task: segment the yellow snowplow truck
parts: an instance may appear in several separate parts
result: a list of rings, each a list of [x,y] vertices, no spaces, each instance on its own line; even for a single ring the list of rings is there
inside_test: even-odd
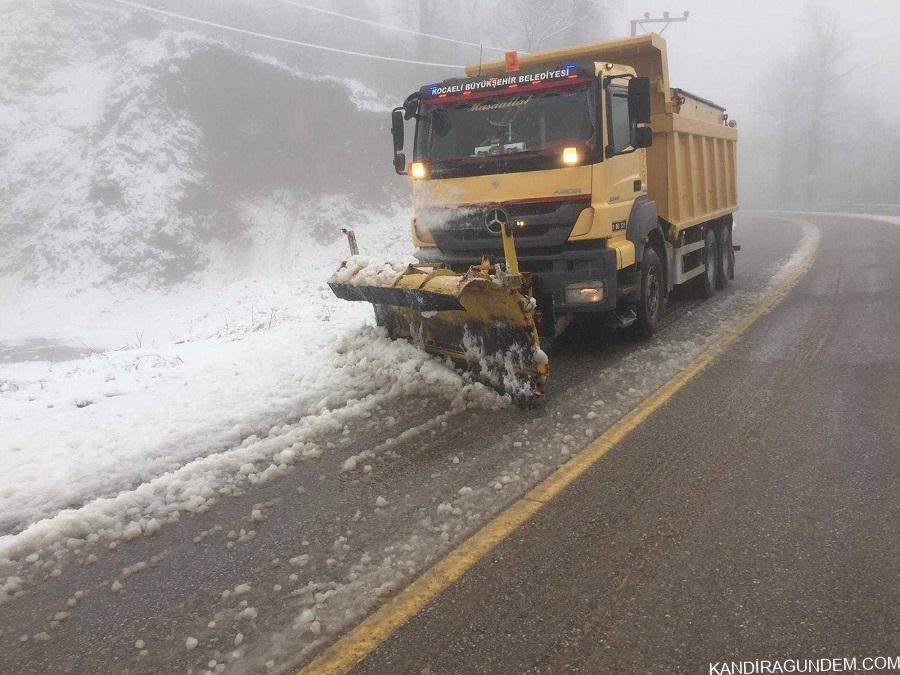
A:
[[[542,393],[550,368],[543,350],[578,313],[601,313],[613,324],[649,337],[656,331],[671,289],[690,283],[703,298],[724,287],[734,277],[733,213],[737,207],[735,163],[737,130],[722,106],[669,85],[665,40],[655,34],[527,55],[507,54],[505,60],[468,66],[464,76],[424,86],[393,111],[394,170],[411,176],[414,212],[411,227],[418,263],[386,275],[358,272],[350,259],[329,282],[338,297],[374,303],[378,322],[393,336],[414,340],[431,353],[449,357],[498,388],[525,398]],[[404,125],[414,126],[412,161],[408,166],[404,150]]]

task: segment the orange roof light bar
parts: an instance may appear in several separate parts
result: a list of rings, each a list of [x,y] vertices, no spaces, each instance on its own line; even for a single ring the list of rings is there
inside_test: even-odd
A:
[[[520,70],[518,55],[516,51],[510,51],[505,53],[505,66],[506,72],[516,72]]]

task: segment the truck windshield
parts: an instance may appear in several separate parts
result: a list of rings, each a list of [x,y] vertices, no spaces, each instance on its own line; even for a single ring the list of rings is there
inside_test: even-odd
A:
[[[417,127],[415,153],[416,161],[425,162],[432,178],[532,170],[560,166],[563,148],[576,147],[583,158],[594,148],[598,119],[591,81],[582,81],[529,92],[527,87],[479,98],[458,96],[445,99],[431,99],[423,102]]]

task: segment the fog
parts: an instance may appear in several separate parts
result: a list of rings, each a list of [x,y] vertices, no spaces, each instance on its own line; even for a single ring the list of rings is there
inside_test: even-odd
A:
[[[316,7],[410,30],[485,45],[484,49],[382,28],[314,11],[290,0],[159,1],[154,6],[255,31],[337,48],[403,59],[461,65],[502,55],[494,47],[530,51],[628,35],[631,19],[670,11],[673,18],[689,11],[687,22],[646,25],[646,30],[662,31],[669,47],[671,83],[722,104],[739,124],[742,205],[766,208],[855,203],[897,202],[900,198],[895,157],[900,147],[900,132],[892,111],[900,101],[900,80],[892,75],[900,66],[896,35],[900,25],[900,3],[866,0],[850,4],[836,0],[812,0],[808,2],[685,0],[679,5],[657,0],[575,0],[561,3],[538,0],[439,2],[435,0],[371,0],[364,2],[310,0]],[[420,85],[456,74],[453,69],[382,61],[290,45],[171,20],[170,25],[211,34],[250,52],[270,54],[308,72],[356,78],[396,101]],[[400,186],[391,175],[387,146],[380,137],[371,149],[384,155],[384,182]]]
[[[684,0],[679,6],[656,0],[533,0],[438,2],[434,0],[308,0],[148,0],[136,3],[119,0],[0,0],[0,197],[7,206],[0,215],[0,290],[64,280],[73,288],[121,284],[146,288],[194,280],[218,263],[228,281],[262,268],[287,276],[303,261],[284,262],[285,240],[295,249],[335,243],[341,225],[359,226],[378,214],[398,213],[397,246],[408,249],[405,225],[408,184],[392,172],[389,129],[389,109],[423,84],[459,74],[461,65],[502,56],[502,48],[530,51],[628,35],[633,17],[690,14],[687,21],[641,27],[662,32],[668,43],[671,84],[724,105],[739,128],[739,188],[741,208],[870,209],[900,202],[900,127],[893,112],[900,101],[899,3],[862,0],[853,4],[824,0],[803,3]]]

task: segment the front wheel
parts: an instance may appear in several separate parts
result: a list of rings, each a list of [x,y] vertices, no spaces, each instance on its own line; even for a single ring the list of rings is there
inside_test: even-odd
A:
[[[666,293],[665,289],[666,285],[662,267],[658,254],[653,248],[646,247],[641,265],[640,294],[637,309],[637,320],[635,324],[635,332],[644,337],[650,337],[657,331],[664,309]]]

